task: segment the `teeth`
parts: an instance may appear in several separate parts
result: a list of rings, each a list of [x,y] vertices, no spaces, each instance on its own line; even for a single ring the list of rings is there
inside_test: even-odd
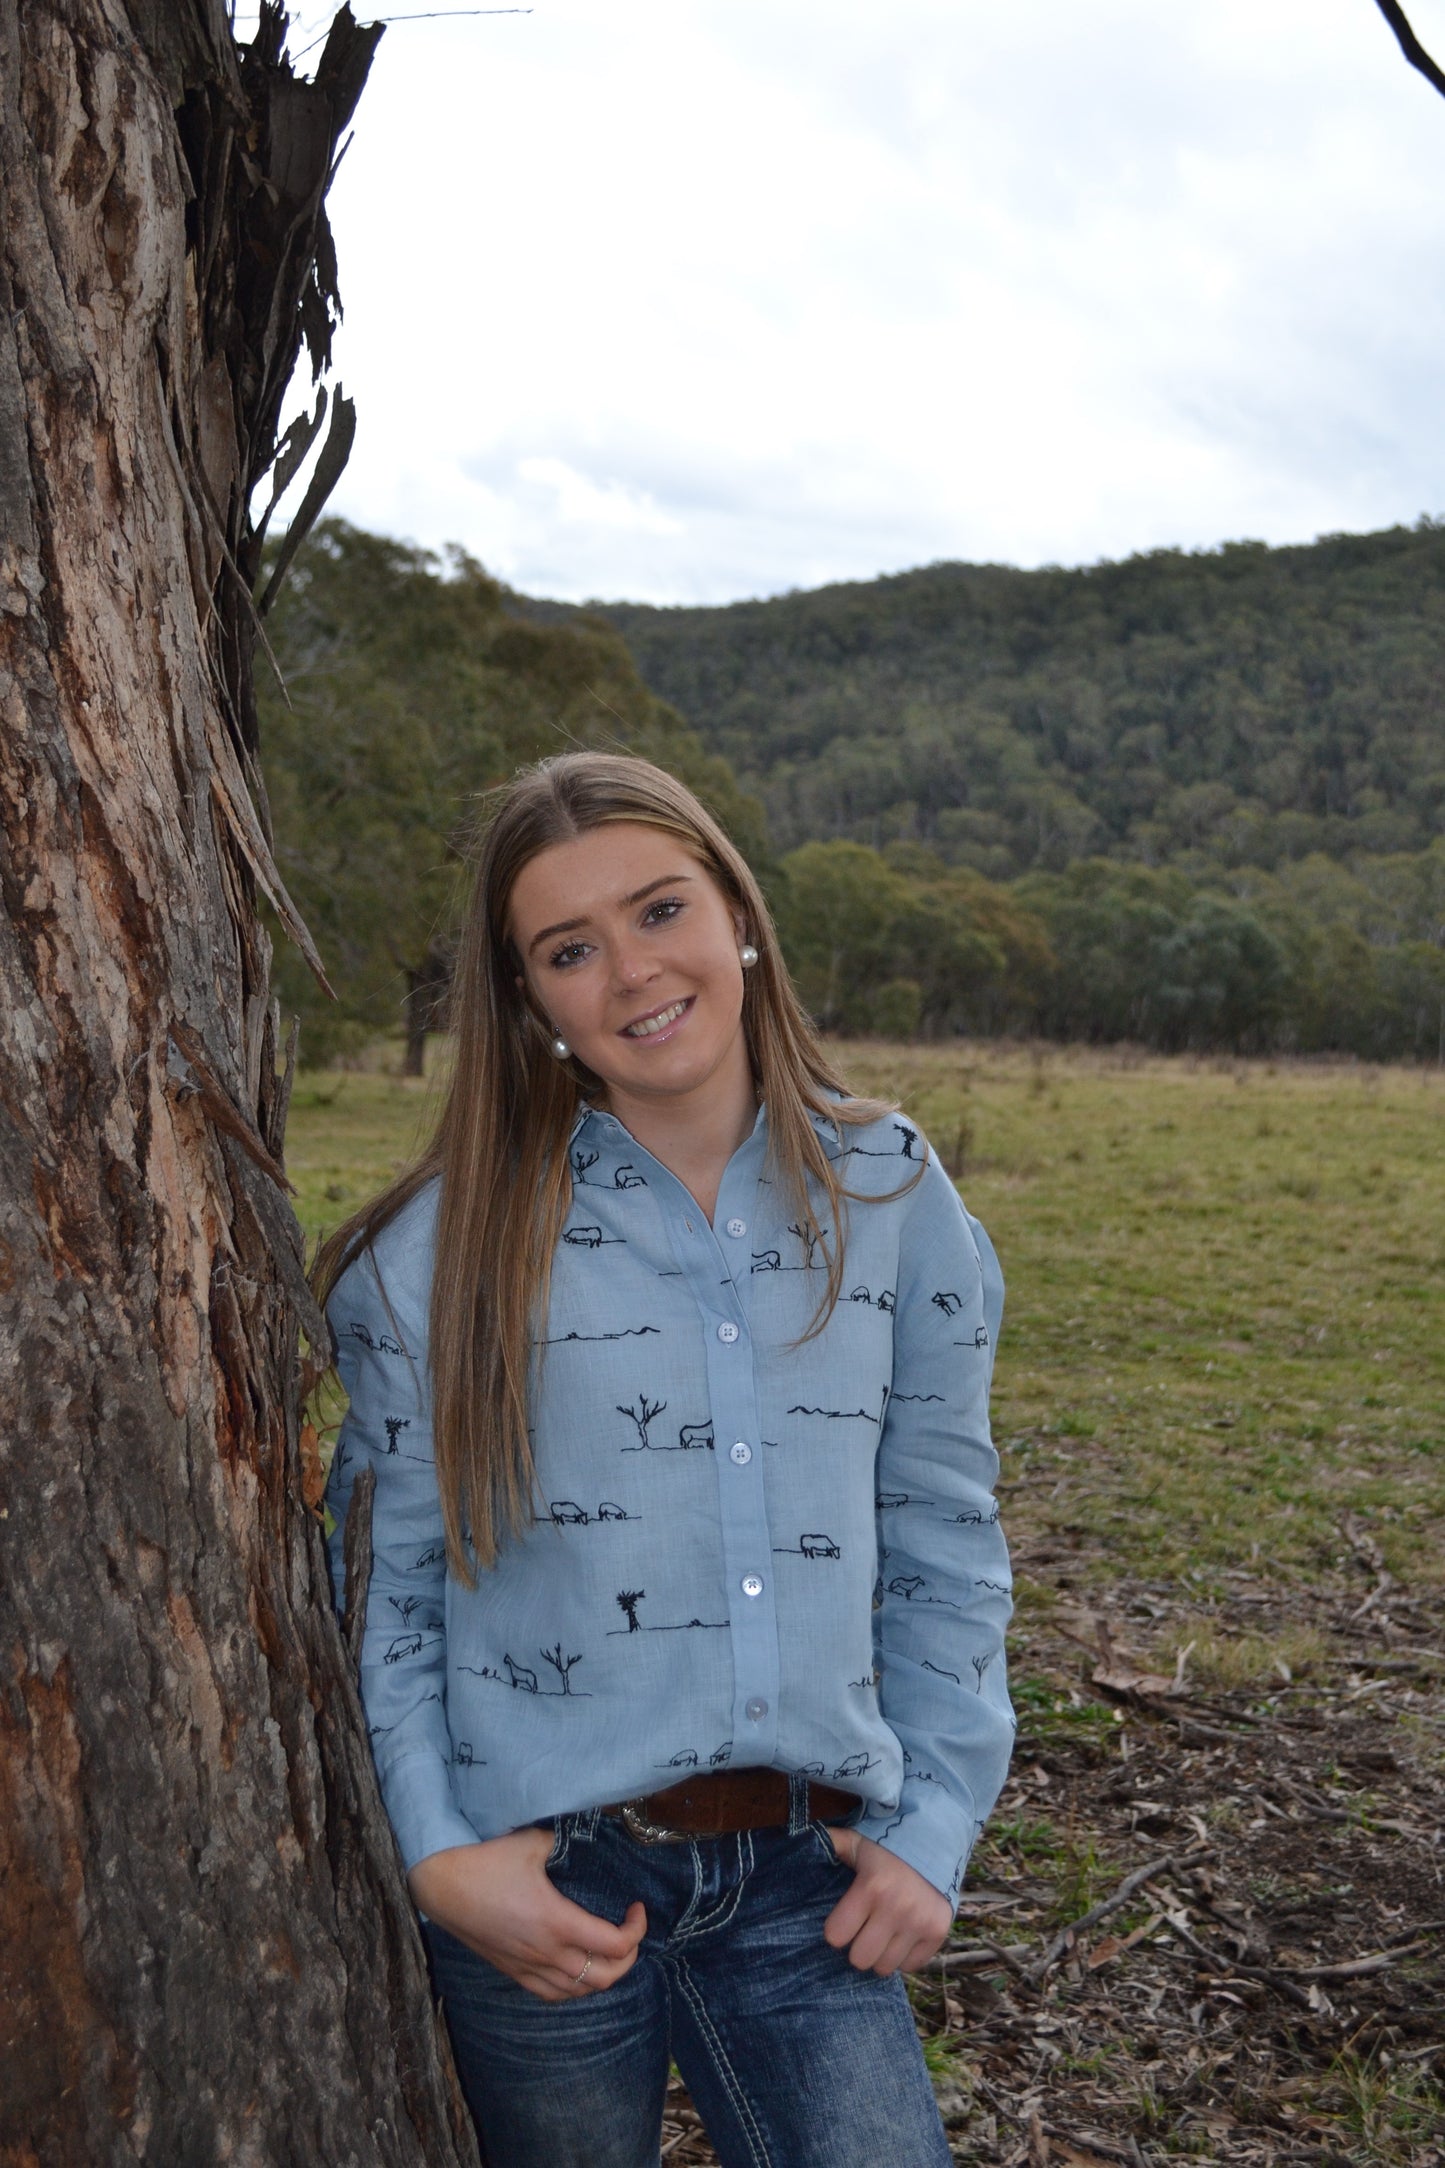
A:
[[[653,1016],[626,1027],[626,1035],[637,1037],[651,1035],[663,1029],[682,1014],[686,1006],[686,1002],[679,1002]]]

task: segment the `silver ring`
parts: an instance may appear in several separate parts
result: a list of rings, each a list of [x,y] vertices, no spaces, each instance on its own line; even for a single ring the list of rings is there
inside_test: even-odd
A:
[[[593,1961],[593,1953],[587,1952],[586,1960],[581,1970],[572,1983],[576,1987],[582,1984],[591,1968]]]

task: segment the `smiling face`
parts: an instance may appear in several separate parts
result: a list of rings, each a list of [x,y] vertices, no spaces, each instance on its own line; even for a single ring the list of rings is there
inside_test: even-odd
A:
[[[751,1072],[741,1018],[743,981],[738,947],[748,937],[745,922],[698,858],[673,836],[643,824],[620,821],[542,851],[525,865],[513,885],[507,921],[532,1007],[603,1082],[615,1110],[626,1120],[626,1103],[751,1089]]]

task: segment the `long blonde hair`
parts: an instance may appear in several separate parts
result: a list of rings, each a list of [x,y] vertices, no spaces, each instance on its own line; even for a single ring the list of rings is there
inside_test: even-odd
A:
[[[418,1159],[323,1244],[313,1277],[323,1301],[347,1267],[432,1177],[440,1177],[440,1197],[429,1314],[434,1446],[449,1569],[468,1587],[476,1585],[465,1543],[483,1566],[494,1563],[500,1543],[533,1517],[535,1477],[528,1432],[530,1347],[548,1303],[552,1262],[572,1193],[567,1141],[583,1100],[600,1097],[603,1083],[574,1056],[559,1063],[517,982],[521,966],[506,923],[512,890],[519,873],[537,854],[604,825],[635,822],[672,835],[700,862],[746,925],[759,961],[745,974],[742,1019],[753,1070],[767,1113],[769,1162],[776,1178],[810,1219],[809,1175],[827,1197],[835,1237],[826,1244],[828,1282],[805,1339],[822,1329],[841,1295],[848,1197],[811,1118],[817,1112],[843,1126],[863,1125],[894,1109],[879,1101],[851,1098],[831,1068],[791,985],[764,898],[747,863],[685,785],[644,759],[583,750],[542,760],[491,794],[449,1001],[456,1061],[435,1135]]]

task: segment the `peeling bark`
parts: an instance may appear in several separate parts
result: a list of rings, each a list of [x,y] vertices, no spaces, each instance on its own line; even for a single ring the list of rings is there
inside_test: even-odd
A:
[[[260,544],[247,505],[275,455],[280,402],[302,343],[325,366],[336,300],[324,191],[379,34],[339,16],[313,85],[291,75],[274,9],[248,51],[233,45],[221,0],[0,0],[0,882],[0,1384],[0,2162],[7,2164],[476,2163],[330,1596],[320,1527],[305,1505],[296,1420],[303,1345],[324,1346],[283,1181],[284,1105],[258,887],[309,947],[274,871],[258,774],[252,676]]]

